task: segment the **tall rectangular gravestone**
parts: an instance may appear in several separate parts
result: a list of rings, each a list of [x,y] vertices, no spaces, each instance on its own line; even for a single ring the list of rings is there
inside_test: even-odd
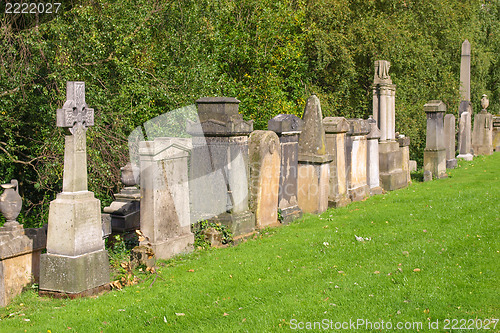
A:
[[[249,175],[248,152],[248,137],[253,129],[253,121],[244,121],[242,115],[238,113],[239,100],[227,97],[206,97],[197,99],[199,122],[187,121],[187,132],[192,135],[193,149],[190,162],[190,189],[192,209],[192,223],[201,220],[208,220],[222,223],[231,229],[236,240],[253,232],[255,228],[255,216],[249,209],[249,195],[248,191]]]
[[[325,130],[326,145],[327,154],[333,157],[330,165],[329,195],[328,200],[329,207],[341,207],[345,206],[351,202],[347,189],[346,166],[346,157],[345,153],[346,145],[346,134],[350,128],[349,124],[344,117],[327,117],[323,119],[323,126]],[[378,155],[377,157],[377,164],[378,162]]]
[[[167,259],[177,254],[193,251],[194,236],[190,229],[190,215],[188,177],[188,159],[191,148],[191,138],[170,138],[156,138],[152,141],[144,141],[139,143],[140,165],[141,170],[140,179],[141,188],[140,217],[140,229],[147,238],[143,243],[150,243],[157,259]]]
[[[467,161],[471,161],[473,159],[473,155],[471,153],[472,150],[471,145],[471,114],[468,112],[464,112],[460,115],[458,139],[458,148],[459,154],[457,155],[457,159],[461,158]]]
[[[256,228],[261,229],[270,226],[275,226],[279,224],[278,217],[278,202],[279,190],[280,168],[280,148],[279,139],[275,132],[271,131],[255,131],[250,134],[249,141],[250,184],[250,209],[255,213]]]
[[[446,151],[446,169],[454,169],[457,165],[457,161],[455,157],[456,150],[455,143],[455,116],[451,114],[446,114],[444,118],[444,136]]]
[[[369,132],[366,137],[367,141],[367,182],[370,189],[370,195],[382,194],[384,190],[380,187],[379,172],[379,145],[380,131],[377,126],[375,121],[371,116],[368,120],[369,127]]]
[[[366,136],[370,131],[370,126],[367,120],[359,119],[347,119],[350,126],[348,133],[347,131],[346,148],[347,185],[350,198],[353,202],[362,200],[370,196],[370,189],[367,182],[367,141]]]
[[[474,126],[472,134],[472,149],[475,156],[482,155],[489,155],[493,154],[493,116],[486,110],[489,104],[489,100],[488,100],[486,95],[482,95],[481,104],[483,108],[474,118]]]
[[[376,121],[377,125],[380,130],[379,159],[380,185],[386,191],[402,188],[408,185],[407,177],[406,173],[402,170],[403,156],[395,137],[395,96],[396,86],[393,84],[389,74],[390,62],[383,60],[377,60],[375,63],[375,68],[373,88],[373,117]]]
[[[50,204],[47,237],[47,253],[41,255],[39,293],[43,295],[48,294],[58,294],[63,296],[74,297],[93,294],[109,287],[109,263],[108,254],[104,247],[100,202],[87,188],[87,166],[86,135],[87,127],[94,125],[94,110],[88,107],[85,101],[85,82],[71,82],[67,82],[67,99],[62,109],[57,109],[57,126],[67,129],[69,133],[65,137],[64,169],[63,180],[63,190]]]
[[[492,138],[493,148],[495,152],[499,152],[500,150],[500,116],[493,116],[493,131],[492,135],[493,139]]]
[[[430,172],[433,178],[447,178],[446,169],[446,152],[444,140],[444,114],[446,111],[446,106],[441,100],[433,100],[424,105],[424,110],[427,115],[426,147],[424,151],[424,172]]]
[[[410,139],[410,138],[403,135],[399,135],[398,140],[399,145],[402,157],[402,168],[403,172],[406,176],[406,183],[409,184],[411,183],[410,157],[409,151]]]
[[[303,117],[304,128],[299,137],[298,172],[298,204],[303,212],[312,213],[320,213],[324,211],[328,208],[330,162],[334,159],[326,152],[325,133],[322,122],[322,113],[319,99],[315,94],[307,99]]]
[[[296,219],[302,217],[302,211],[299,207],[297,198],[298,154],[298,143],[299,135],[302,131],[303,123],[301,119],[294,115],[284,114],[280,114],[268,121],[268,129],[275,132],[278,136],[280,141],[280,154],[281,158],[280,169],[279,192],[278,197],[278,207],[281,213],[282,223],[287,224]]]

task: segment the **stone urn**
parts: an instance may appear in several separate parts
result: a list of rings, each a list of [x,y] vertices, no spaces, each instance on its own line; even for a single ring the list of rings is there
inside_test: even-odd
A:
[[[22,206],[22,199],[18,192],[18,181],[14,179],[10,183],[2,184],[1,187],[5,189],[3,193],[0,197],[0,210],[6,220],[4,227],[15,226],[20,224],[16,220],[21,210]]]
[[[128,164],[121,168],[120,167],[121,173],[121,180],[123,184],[127,187],[135,186],[138,182],[139,174],[139,170],[136,169],[138,168],[134,168],[131,163],[128,163]]]
[[[489,105],[489,99],[488,99],[486,94],[483,94],[481,100],[481,105],[484,111],[485,110],[486,110]]]

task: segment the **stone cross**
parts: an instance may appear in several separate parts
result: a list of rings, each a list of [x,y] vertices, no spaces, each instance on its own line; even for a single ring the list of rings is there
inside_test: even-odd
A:
[[[65,135],[65,142],[64,172],[63,179],[63,192],[70,192],[87,191],[87,165],[86,142],[86,131],[88,127],[94,125],[94,110],[88,107],[85,101],[85,82],[67,81],[67,99],[62,108],[57,110],[57,126],[67,129],[71,135]]]
[[[465,40],[462,45],[461,62],[460,74],[461,88],[460,87],[461,99],[463,101],[470,101],[470,67],[471,49],[471,45],[469,41]]]

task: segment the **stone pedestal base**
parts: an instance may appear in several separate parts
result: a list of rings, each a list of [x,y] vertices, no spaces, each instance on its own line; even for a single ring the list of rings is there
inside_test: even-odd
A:
[[[402,152],[399,148],[399,143],[395,141],[384,141],[379,143],[379,168],[380,186],[386,191],[396,190],[408,186],[407,172],[403,170],[403,156]]]
[[[110,283],[108,254],[106,250],[101,250],[77,256],[66,256],[46,253],[41,255],[40,270],[40,281],[39,288],[42,296],[46,292],[56,292],[76,296],[86,296],[101,289],[100,287],[105,286]]]
[[[356,188],[350,189],[349,190],[349,195],[352,202],[354,202],[361,201],[370,196],[370,189],[368,185],[364,185]]]
[[[450,160],[446,160],[446,168],[448,169],[452,169],[456,168],[457,164],[457,160],[455,159],[448,159]]]
[[[329,197],[328,206],[330,208],[337,208],[347,206],[350,202],[351,204],[351,199],[346,195],[339,195],[335,198]]]
[[[424,150],[424,170],[431,172],[433,177],[438,179],[447,177],[446,170],[446,149],[441,149],[439,150]]]
[[[235,239],[240,236],[244,236],[255,231],[255,218],[254,214],[250,211],[244,211],[237,213],[223,213],[209,220],[210,221],[219,222],[222,224],[227,226],[232,232]]]
[[[493,146],[479,145],[474,145],[473,143],[472,148],[474,152],[474,156],[487,155],[492,155],[494,150],[493,151]]]
[[[384,189],[383,191],[382,187],[378,186],[379,187],[370,188],[370,194],[371,196],[376,195],[382,194],[384,193]]]
[[[317,214],[324,212],[328,209],[329,183],[329,178],[330,168],[329,163],[318,163],[300,162],[299,160],[298,169],[298,205],[303,212]]]
[[[193,251],[194,238],[194,234],[190,233],[184,235],[173,237],[163,241],[152,243],[150,244],[157,259],[168,259],[179,253],[188,253]]]
[[[457,159],[464,159],[466,161],[472,161],[473,159],[473,155],[469,153],[470,154],[459,154],[457,157]]]
[[[281,210],[281,216],[282,218],[281,223],[285,225],[288,224],[294,220],[298,219],[303,216],[302,215],[302,211],[297,205],[289,207],[282,209]]]
[[[111,227],[113,232],[117,232],[121,233],[135,230],[140,229],[140,211],[136,211],[129,214],[123,216],[111,214]]]

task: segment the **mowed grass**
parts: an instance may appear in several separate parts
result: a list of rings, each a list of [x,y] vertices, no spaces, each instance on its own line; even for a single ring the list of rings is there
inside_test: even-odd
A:
[[[449,178],[425,183],[414,183],[408,188],[373,197],[337,210],[329,210],[318,216],[308,215],[290,225],[263,231],[258,237],[235,247],[203,251],[169,261],[159,268],[159,275],[144,275],[141,284],[91,298],[72,300],[55,300],[38,297],[35,291],[27,291],[0,312],[0,332],[237,332],[289,331],[309,322],[345,322],[363,320],[375,323],[422,322],[422,332],[433,331],[428,324],[438,322],[439,331],[451,331],[452,323],[445,330],[445,319],[460,320],[454,328],[475,327],[470,324],[479,318],[483,323],[500,318],[500,204],[500,153],[492,156],[475,158],[473,162],[461,162],[460,167],[449,172]],[[489,332],[500,332],[500,326],[491,322]],[[356,241],[355,235],[372,239],[364,242]],[[465,329],[457,329],[453,332],[471,332]],[[357,331],[369,331],[365,325]]]

